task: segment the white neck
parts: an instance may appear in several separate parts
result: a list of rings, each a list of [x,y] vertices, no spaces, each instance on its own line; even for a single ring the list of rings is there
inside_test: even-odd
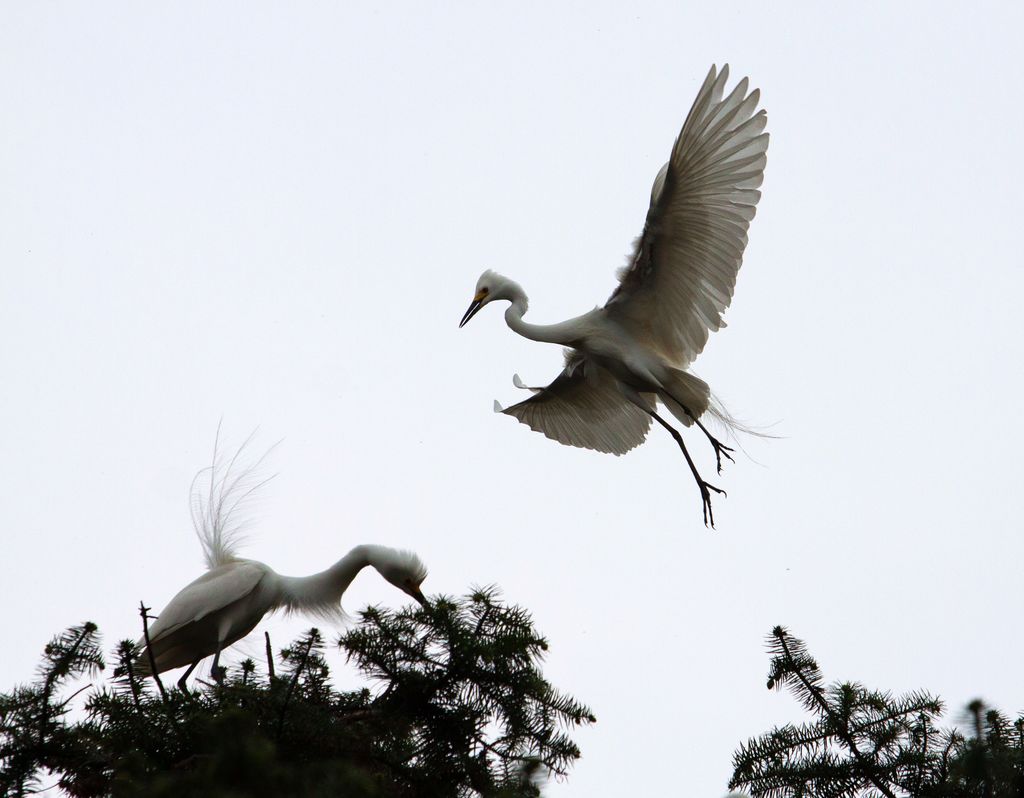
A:
[[[528,301],[526,293],[516,284],[510,298],[511,304],[506,310],[504,315],[507,325],[518,334],[531,340],[566,345],[573,345],[577,337],[567,327],[566,323],[547,325],[530,324],[522,319],[528,308]]]
[[[343,595],[358,573],[368,565],[376,565],[380,562],[382,547],[371,545],[359,545],[327,569],[313,575],[302,577],[280,576],[281,593],[278,606],[290,611],[302,611],[320,615],[329,619],[337,619],[342,613],[340,602]]]

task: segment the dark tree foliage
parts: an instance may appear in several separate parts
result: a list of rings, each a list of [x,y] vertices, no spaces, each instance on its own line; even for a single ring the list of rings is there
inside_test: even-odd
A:
[[[269,663],[265,674],[249,659],[227,674],[222,684],[200,682],[197,692],[158,688],[151,678],[139,679],[132,670],[139,654],[134,644],[122,641],[116,653],[121,676],[110,685],[90,686],[84,719],[67,718],[68,699],[56,697],[63,682],[103,669],[94,624],[72,628],[48,645],[37,682],[0,696],[0,796],[18,796],[55,784],[72,796],[153,796],[344,796],[354,798],[481,795],[514,798],[540,795],[534,777],[565,773],[580,752],[564,730],[595,719],[586,707],[555,691],[542,677],[538,666],[547,647],[524,610],[501,604],[493,590],[480,590],[460,600],[439,598],[430,609],[366,610],[338,645],[370,680],[367,688],[341,693],[331,685],[320,634],[314,629]]]
[[[5,796],[21,796],[39,787],[39,768],[46,765],[40,754],[55,745],[69,745],[65,720],[70,701],[74,695],[59,699],[55,694],[65,680],[82,675],[95,675],[105,667],[98,643],[96,624],[84,623],[56,636],[45,648],[37,680],[33,685],[16,687],[10,694],[0,694],[0,788]]]
[[[973,737],[968,738],[955,729],[941,730],[934,725],[944,709],[940,700],[920,691],[897,697],[850,682],[825,684],[818,666],[803,642],[777,626],[767,640],[772,658],[768,682],[769,689],[787,687],[815,719],[808,724],[782,726],[741,746],[734,756],[734,772],[729,788],[746,790],[756,798],[832,798],[913,796],[923,798],[1006,798],[1024,795],[1024,716],[1013,722],[994,710],[986,711],[980,701],[970,706],[974,721]]]

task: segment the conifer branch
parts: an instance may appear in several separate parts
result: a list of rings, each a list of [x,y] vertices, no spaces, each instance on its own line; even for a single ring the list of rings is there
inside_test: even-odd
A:
[[[269,632],[264,631],[266,656],[268,669],[268,677],[270,681],[273,681],[275,677],[275,669],[271,643]]]
[[[143,631],[150,668],[150,673],[156,683],[164,705],[167,703],[167,695],[159,675],[150,639],[148,627],[148,613],[151,608],[145,607],[144,603],[140,599],[139,611],[143,626]]]
[[[310,630],[305,641],[305,648],[302,654],[300,661],[295,668],[286,693],[280,712],[277,725],[276,738],[280,739],[283,727],[285,715],[295,689],[297,683],[304,668],[309,660],[310,654],[314,647],[320,640],[320,636],[318,630],[314,628]]]
[[[778,626],[768,638],[772,658],[768,687],[785,685],[818,720],[802,726],[783,726],[741,745],[734,756],[734,769],[729,788],[746,788],[754,798],[846,798],[901,795],[922,798],[1005,798],[1024,794],[1024,716],[1013,722],[995,710],[986,710],[979,701],[972,705],[974,736],[967,741],[955,728],[939,733],[932,720],[942,714],[942,702],[921,690],[895,697],[886,692],[872,691],[857,683],[834,683],[825,687],[819,668],[801,641]]]
[[[860,751],[850,732],[847,718],[834,711],[821,693],[819,685],[813,684],[804,674],[802,668],[794,667],[793,672],[816,702],[822,712],[831,719],[837,730],[839,736],[858,762],[863,775],[887,798],[897,798],[890,788],[878,775],[871,760]],[[776,627],[773,631],[787,657],[792,661],[792,657],[787,640],[787,632],[781,627]]]
[[[134,661],[136,657],[135,645],[130,640],[123,640],[120,644],[117,651],[120,672],[124,674],[132,696],[134,705],[137,710],[141,708],[139,691],[134,670]],[[115,676],[119,676],[119,672],[115,670]]]

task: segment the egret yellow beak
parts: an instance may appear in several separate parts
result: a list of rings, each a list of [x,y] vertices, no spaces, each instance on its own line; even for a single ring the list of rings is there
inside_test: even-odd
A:
[[[487,292],[482,291],[475,295],[469,307],[460,322],[459,327],[462,328],[480,309],[483,305],[483,300],[487,297]]]

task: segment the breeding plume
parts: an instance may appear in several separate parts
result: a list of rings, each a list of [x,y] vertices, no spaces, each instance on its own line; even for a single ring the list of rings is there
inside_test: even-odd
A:
[[[201,659],[213,654],[213,678],[219,678],[219,653],[248,634],[268,612],[281,609],[291,612],[304,612],[330,620],[342,619],[341,598],[357,574],[366,566],[372,566],[383,578],[424,605],[428,605],[420,587],[427,570],[415,554],[376,545],[359,545],[327,569],[306,577],[282,576],[263,563],[238,557],[236,553],[239,526],[231,521],[245,501],[267,481],[253,482],[256,465],[233,473],[245,443],[220,476],[216,464],[198,474],[192,485],[192,512],[194,526],[202,546],[208,570],[176,594],[149,628],[149,637],[157,673],[186,665],[190,666],[177,684],[184,690],[186,680]],[[144,651],[137,666],[142,675],[150,672],[149,654]]]
[[[539,325],[525,322],[528,298],[518,283],[488,270],[482,274],[460,328],[490,301],[508,300],[504,318],[511,329],[528,339],[568,346],[564,371],[546,388],[531,388],[533,397],[502,411],[560,443],[620,455],[644,442],[653,418],[675,438],[700,489],[705,525],[714,523],[710,492],[725,493],[701,477],[678,430],[656,411],[659,400],[682,425],[699,427],[714,448],[718,471],[733,450],[711,435],[701,420],[707,413],[730,427],[730,417],[715,403],[706,382],[685,371],[704,348],[710,332],[725,325],[721,315],[729,306],[760,192],[768,144],[765,111],[758,110],[759,90],[749,91],[746,77],[725,97],[728,65],[719,72],[713,66],[699,91],[666,163],[655,178],[645,225],[618,285],[604,306],[559,324]],[[516,387],[526,388],[516,376]]]

